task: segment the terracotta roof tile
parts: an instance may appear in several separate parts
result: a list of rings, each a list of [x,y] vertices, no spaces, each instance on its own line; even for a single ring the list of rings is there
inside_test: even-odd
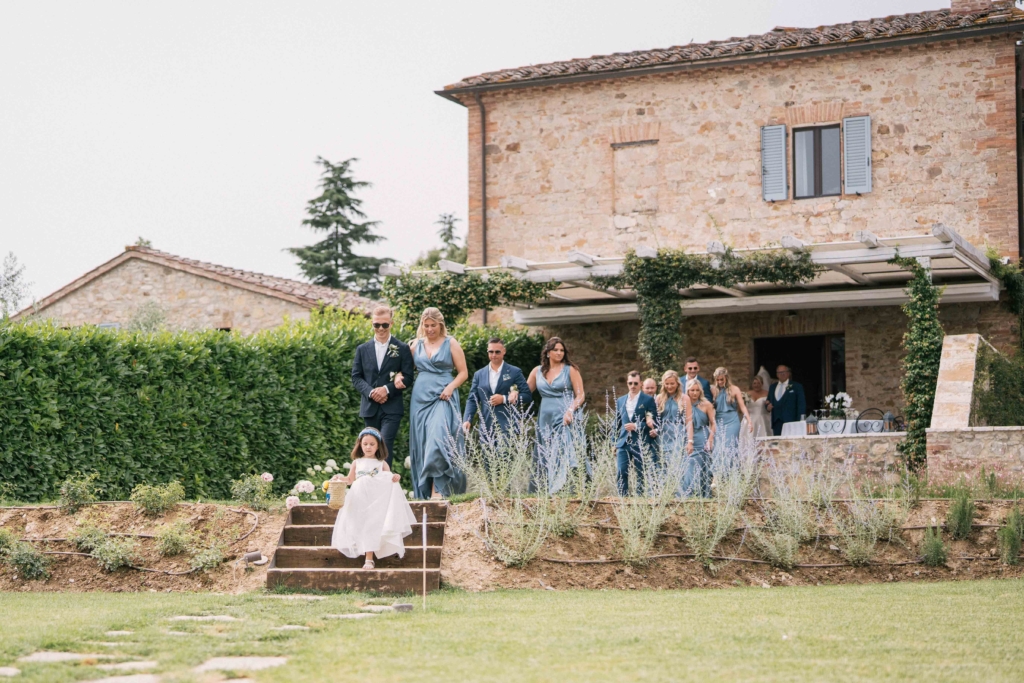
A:
[[[1024,22],[1024,12],[1013,7],[1012,3],[1000,3],[986,10],[969,13],[955,13],[949,9],[921,12],[813,28],[777,28],[765,34],[659,49],[582,58],[490,72],[464,79],[444,88],[448,90],[548,80],[591,73],[613,73],[673,64],[792,50],[919,35],[1012,22]]]

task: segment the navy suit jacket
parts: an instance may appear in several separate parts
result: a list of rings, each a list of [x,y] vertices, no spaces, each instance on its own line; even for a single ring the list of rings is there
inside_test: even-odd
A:
[[[628,395],[622,396],[617,399],[616,425],[619,434],[616,445],[619,449],[626,448],[635,451],[639,451],[639,444],[641,439],[653,447],[657,441],[650,435],[650,431],[646,423],[646,418],[649,413],[656,421],[658,416],[655,399],[641,392],[632,415],[627,414],[626,407]],[[637,429],[633,432],[628,432],[623,426],[628,423],[636,423]]]
[[[396,389],[391,373],[401,372],[406,389],[411,389],[414,381],[414,364],[412,354],[408,345],[392,336],[389,342],[389,348],[385,355],[379,371],[377,367],[375,346],[373,340],[358,346],[353,360],[352,375],[353,384],[361,396],[360,417],[372,417],[380,413],[404,415],[404,407],[401,389]],[[382,386],[388,389],[388,399],[382,405],[368,397],[373,389]]]
[[[711,387],[709,381],[699,375],[697,375],[695,379],[701,384],[704,394],[704,398],[713,403],[714,402],[714,398],[711,392]],[[690,380],[683,374],[681,381],[683,385],[683,391],[686,392],[686,387]]]
[[[773,429],[778,425],[780,430],[783,423],[800,421],[801,415],[807,415],[805,393],[801,384],[791,380],[781,399],[775,399],[778,382],[772,383],[768,391],[767,402],[772,405],[771,418]]]
[[[509,414],[508,395],[511,388],[516,385],[519,395],[518,404],[521,409],[532,404],[532,394],[527,381],[520,368],[505,363],[499,376],[496,391],[492,391],[490,385],[490,365],[486,365],[474,374],[463,417],[463,422],[470,422],[479,409],[482,420],[490,430],[494,428],[493,420],[497,421],[498,429],[507,430],[510,417]],[[496,394],[506,397],[506,402],[493,408],[489,402],[491,397]]]

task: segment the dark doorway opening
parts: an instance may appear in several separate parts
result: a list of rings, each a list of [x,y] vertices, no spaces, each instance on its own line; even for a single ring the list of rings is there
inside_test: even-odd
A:
[[[805,392],[808,413],[821,408],[824,397],[828,394],[845,391],[845,338],[843,334],[827,335],[796,336],[761,338],[754,340],[754,373],[763,365],[774,380],[776,376],[776,368],[781,364],[789,366],[793,374],[793,380],[802,384]]]

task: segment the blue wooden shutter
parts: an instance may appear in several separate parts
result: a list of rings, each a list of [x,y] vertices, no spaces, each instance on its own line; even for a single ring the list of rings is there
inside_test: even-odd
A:
[[[872,191],[871,164],[871,125],[870,116],[849,117],[843,120],[844,165],[845,194],[866,193]]]
[[[762,194],[765,201],[779,201],[788,199],[788,190],[786,164],[786,125],[774,125],[761,127]]]

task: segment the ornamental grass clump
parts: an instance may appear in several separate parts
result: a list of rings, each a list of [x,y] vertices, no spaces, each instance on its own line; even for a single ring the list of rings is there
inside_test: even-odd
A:
[[[821,458],[815,461],[803,455],[796,462],[796,472],[804,488],[806,498],[820,511],[828,510],[844,485],[851,481],[851,461],[847,460],[840,464],[835,463],[829,458]]]
[[[166,484],[158,485],[140,484],[133,489],[129,499],[134,503],[148,516],[156,516],[162,514],[171,509],[185,498],[185,489],[179,481],[173,481]]]
[[[138,561],[138,542],[135,538],[127,537],[117,537],[109,536],[95,546],[90,554],[106,572],[113,572],[122,567],[130,567]]]
[[[49,568],[52,561],[29,543],[25,542],[17,542],[5,554],[5,562],[22,578],[28,580],[37,580],[50,578]]]
[[[762,520],[760,526],[748,520],[750,544],[753,551],[774,566],[789,570],[795,565],[800,544],[815,538],[817,531],[817,511],[800,497],[798,470],[792,467],[786,469],[772,461],[768,468],[768,478],[772,493],[772,499],[762,499],[759,503]]]
[[[61,484],[59,492],[59,509],[65,514],[74,514],[84,506],[97,500],[98,488],[95,483],[99,475],[95,473],[87,475],[71,475]]]
[[[508,427],[504,430],[495,428],[482,421],[463,440],[456,435],[450,435],[447,446],[452,462],[467,476],[467,490],[476,492],[490,503],[499,508],[504,506],[508,499],[524,495],[528,492],[534,465],[535,442],[533,436],[535,425],[535,419],[528,410],[510,404],[508,414]]]
[[[926,529],[924,535],[920,548],[921,557],[924,564],[931,567],[939,567],[945,565],[948,557],[948,549],[942,539],[941,530],[937,524]]]
[[[613,508],[621,534],[619,549],[623,561],[630,566],[645,566],[648,562],[658,536],[671,511],[670,506],[678,489],[682,474],[682,459],[669,457],[659,460],[653,451],[641,441],[638,464],[630,461],[628,467],[627,496],[623,497]]]
[[[976,513],[976,508],[972,498],[971,488],[962,482],[952,491],[952,498],[947,513],[946,526],[954,540],[961,540],[968,539]]]
[[[174,524],[165,525],[156,533],[156,544],[161,555],[166,557],[179,555],[194,545],[196,539],[187,522],[182,521]]]
[[[534,559],[550,533],[549,525],[548,502],[545,495],[532,501],[521,498],[514,498],[508,501],[505,507],[490,506],[484,498],[479,499],[484,512],[484,541],[489,551],[507,567],[524,568]]]
[[[1000,528],[997,534],[1001,559],[1003,563],[1010,565],[1019,565],[1021,548],[1024,541],[1024,516],[1019,507],[1014,506],[1007,515],[1004,526]]]
[[[872,499],[859,498],[850,501],[843,505],[835,505],[829,509],[829,516],[836,531],[835,540],[844,558],[853,566],[864,566],[869,564],[874,554],[882,525],[880,509]]]
[[[603,483],[608,482],[610,473],[615,469],[614,450],[608,446],[614,443],[615,423],[614,411],[598,417],[596,429],[590,437],[587,433],[587,416],[583,411],[577,410],[573,421],[566,430],[566,438],[538,445],[538,463],[546,472],[556,472],[558,489],[550,498],[550,530],[554,535],[565,538],[574,537],[579,526],[588,518],[593,509],[594,503],[601,495]]]
[[[233,500],[241,504],[248,505],[252,510],[261,511],[268,510],[274,501],[272,486],[272,478],[269,480],[262,475],[250,474],[231,482],[231,495]]]
[[[91,552],[108,538],[108,533],[99,527],[87,522],[75,530],[69,535],[69,539],[76,547],[80,552]]]

